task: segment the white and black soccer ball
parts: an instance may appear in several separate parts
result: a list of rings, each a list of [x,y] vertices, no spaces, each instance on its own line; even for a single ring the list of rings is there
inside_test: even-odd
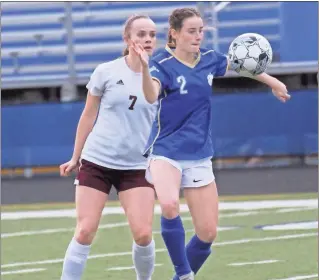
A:
[[[261,74],[266,71],[266,70],[272,61],[273,54],[272,49],[270,44],[266,38],[259,34],[253,33],[246,33],[241,35],[234,39],[229,48],[229,52],[228,54],[231,65],[231,68],[241,75],[251,75],[255,76]]]

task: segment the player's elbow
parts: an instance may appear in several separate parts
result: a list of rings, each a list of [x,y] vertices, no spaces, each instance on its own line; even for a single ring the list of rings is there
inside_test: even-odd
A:
[[[146,101],[150,104],[152,104],[156,102],[158,97],[158,96],[155,92],[153,88],[149,89],[148,87],[148,89],[144,89],[144,96]]]
[[[152,96],[145,96],[146,101],[150,104],[154,104],[156,102],[157,98],[158,97]]]
[[[150,83],[146,82],[148,81],[143,81],[143,90],[146,101],[150,104],[152,104],[156,102],[158,98],[159,92],[159,86],[158,82],[154,81],[153,81]]]

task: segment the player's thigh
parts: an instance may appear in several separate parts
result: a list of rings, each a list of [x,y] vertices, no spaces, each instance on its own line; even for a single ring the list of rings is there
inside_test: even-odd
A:
[[[184,190],[184,194],[191,214],[196,233],[201,240],[209,242],[213,241],[216,237],[217,233],[218,217],[218,197],[216,185],[215,181],[207,185],[202,187],[192,188],[188,188]]]
[[[147,170],[147,180],[154,184],[155,191],[158,199],[163,209],[163,205],[169,204],[173,203],[179,199],[179,193],[181,182],[181,172],[180,168],[174,160],[168,159],[164,157],[159,157],[155,156],[150,160],[149,167]]]
[[[190,211],[197,235],[204,241],[212,241],[216,236],[218,220],[218,193],[214,175],[211,167],[211,163],[208,162],[203,165],[197,166],[192,169],[188,169],[183,175],[183,179],[184,195]]]
[[[133,237],[137,244],[142,245],[148,245],[152,238],[152,228],[154,208],[155,198],[155,194],[154,189],[148,186],[139,186],[141,187],[136,187],[119,192],[119,198],[128,220],[129,224]]]
[[[86,240],[90,242],[98,228],[98,227],[103,209],[108,198],[108,194],[94,188],[86,186],[78,185],[76,188],[76,207],[77,219],[76,236],[81,239]]]
[[[76,193],[75,198],[76,206],[77,220],[78,226],[82,229],[86,231],[94,231],[97,229],[100,219],[102,211],[108,198],[108,195],[112,185],[112,171],[104,167],[99,166],[90,162],[83,160],[75,181],[76,185]]]

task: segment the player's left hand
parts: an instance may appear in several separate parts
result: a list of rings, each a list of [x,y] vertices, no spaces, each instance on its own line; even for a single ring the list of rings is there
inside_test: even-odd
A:
[[[288,93],[287,89],[285,84],[284,84],[278,80],[276,84],[272,87],[272,91],[275,97],[279,100],[284,103],[290,99],[291,97]]]

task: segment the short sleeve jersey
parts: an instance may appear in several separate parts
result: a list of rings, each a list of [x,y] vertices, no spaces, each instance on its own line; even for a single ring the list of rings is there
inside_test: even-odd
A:
[[[81,158],[85,159],[101,166],[116,169],[145,169],[147,162],[143,154],[145,147],[157,109],[157,104],[152,105],[147,102],[144,96],[142,88],[142,74],[133,72],[127,65],[124,57],[112,61],[98,65],[93,73],[87,86],[89,93],[95,96],[101,96],[101,101],[99,111],[95,124],[85,143],[82,153]]]
[[[191,65],[177,58],[171,48],[167,47],[163,51],[159,52],[155,57],[151,59],[149,67],[152,78],[160,83],[159,107],[144,154],[146,157],[150,154],[159,155],[178,160],[194,160],[201,159],[213,156],[213,137],[211,128],[212,124],[212,85],[214,77],[223,76],[226,72],[228,61],[227,56],[213,50],[201,49],[195,62]]]

